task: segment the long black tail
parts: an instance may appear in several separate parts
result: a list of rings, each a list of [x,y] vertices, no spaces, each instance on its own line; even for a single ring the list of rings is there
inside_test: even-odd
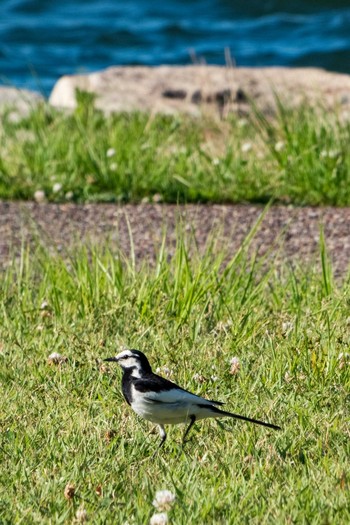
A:
[[[216,407],[212,407],[213,411],[222,415],[242,420],[256,424],[260,425],[277,430],[281,430],[281,427],[276,425],[258,420],[235,414],[219,409]]]

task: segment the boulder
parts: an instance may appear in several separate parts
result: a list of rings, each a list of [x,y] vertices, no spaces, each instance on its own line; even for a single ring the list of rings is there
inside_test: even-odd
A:
[[[19,89],[12,87],[0,86],[0,113],[8,109],[12,109],[13,118],[20,118],[23,116],[27,115],[29,111],[39,103],[44,101],[44,97],[40,94],[36,92],[23,89]]]
[[[276,105],[275,93],[290,106],[294,106],[306,100],[311,103],[323,104],[327,108],[340,107],[344,112],[350,109],[350,75],[334,73],[315,68],[289,68],[281,67],[259,68],[240,68],[204,65],[193,66],[123,67],[111,67],[105,70],[85,75],[64,76],[59,79],[52,91],[49,101],[55,107],[72,108],[76,106],[76,89],[94,93],[96,97],[96,107],[107,113],[136,110],[167,113],[186,112],[197,116],[206,112],[224,115],[230,111],[235,111],[243,114],[249,111],[249,100],[253,100],[259,109],[266,114],[274,112]]]

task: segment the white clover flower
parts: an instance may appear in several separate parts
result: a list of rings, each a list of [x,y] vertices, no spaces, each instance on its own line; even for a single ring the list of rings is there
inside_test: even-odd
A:
[[[327,158],[325,157],[331,158],[335,158],[339,155],[339,151],[335,150],[322,150],[320,153],[320,157],[323,158]]]
[[[235,375],[239,372],[240,368],[240,361],[238,357],[233,357],[230,361],[230,366],[231,364],[230,370],[230,374]]]
[[[53,193],[58,193],[60,192],[62,188],[62,184],[60,183],[56,183],[54,184],[52,189]]]
[[[67,361],[67,357],[64,356],[56,352],[52,352],[48,357],[48,360],[49,364],[60,364],[66,361]]]
[[[175,494],[168,490],[161,490],[156,492],[155,498],[152,503],[154,507],[158,510],[169,510],[175,502],[176,496]]]
[[[40,306],[40,310],[47,310],[49,308],[49,304],[48,301],[44,300],[41,304]]]
[[[207,380],[206,379],[203,375],[199,373],[195,373],[193,376],[193,380],[198,383],[203,383]]]
[[[166,525],[168,522],[168,517],[166,513],[157,513],[152,516],[150,521],[150,525]]]
[[[72,199],[74,195],[72,191],[68,191],[65,195],[66,200],[70,200]]]
[[[155,193],[152,198],[152,201],[155,203],[159,203],[163,201],[163,196],[161,194],[157,193]]]
[[[156,369],[156,373],[159,374],[163,374],[167,377],[168,377],[172,376],[173,372],[172,370],[165,366],[161,366],[163,367],[157,367]]]
[[[212,164],[216,166],[218,166],[220,163],[220,159],[218,158],[213,158],[212,160]]]
[[[110,164],[109,167],[111,171],[116,171],[118,166],[117,163],[114,162]]]
[[[279,152],[283,150],[285,146],[285,143],[283,141],[279,141],[275,144],[274,148],[276,152]]]
[[[289,321],[284,321],[286,322],[282,322],[282,326],[281,327],[283,336],[290,332],[293,328],[294,327],[293,323]]]
[[[199,458],[199,462],[202,463],[206,462],[206,461],[208,457],[208,453],[206,452],[205,452],[202,457]]]
[[[249,152],[252,148],[252,143],[248,142],[246,142],[242,144],[241,149],[242,152],[245,153]]]
[[[109,158],[113,157],[116,153],[116,150],[113,148],[109,148],[106,153],[106,156]]]
[[[335,150],[329,150],[328,152],[328,156],[331,158],[335,158],[339,155],[339,151]]]
[[[226,326],[224,321],[220,321],[216,324],[215,329],[215,331],[219,332],[223,330],[226,331]]]
[[[293,377],[290,371],[288,370],[285,374],[284,379],[287,383],[291,382],[293,378]]]
[[[9,122],[16,124],[20,122],[22,117],[21,116],[20,114],[14,111],[11,111],[8,115],[7,117]]]
[[[341,369],[350,364],[350,353],[345,353],[341,352],[340,354],[339,352],[338,358],[339,368]]]
[[[212,381],[215,382],[219,380],[219,377],[215,375],[212,375],[211,378]]]
[[[84,523],[88,521],[88,516],[87,512],[83,507],[79,507],[76,513],[76,519],[75,517],[76,522],[80,523]]]
[[[38,203],[44,202],[46,200],[46,196],[44,191],[42,190],[36,190],[34,194],[34,200]]]
[[[243,128],[243,127],[247,126],[248,122],[247,119],[243,118],[242,118],[238,120],[237,124],[239,128]]]

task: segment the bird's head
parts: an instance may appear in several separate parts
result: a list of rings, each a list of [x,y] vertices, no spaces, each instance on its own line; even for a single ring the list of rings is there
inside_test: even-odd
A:
[[[125,371],[129,371],[135,375],[139,375],[146,372],[152,372],[151,367],[146,356],[140,351],[132,349],[125,349],[117,355],[115,357],[111,357],[103,360],[110,362],[117,362],[121,367]]]

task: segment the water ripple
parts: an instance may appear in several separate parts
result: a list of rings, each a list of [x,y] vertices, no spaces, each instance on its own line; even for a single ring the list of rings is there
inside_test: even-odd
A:
[[[293,2],[285,0],[252,0],[248,2],[244,0],[171,0],[165,2],[142,0],[130,0],[123,4],[114,0],[61,0],[55,3],[48,0],[2,0],[2,15],[0,19],[0,82],[37,89],[38,81],[45,94],[49,93],[54,83],[61,74],[97,70],[113,65],[137,64],[154,65],[164,63],[177,64],[191,64],[190,48],[208,63],[224,64],[224,49],[229,48],[238,65],[257,66],[281,65],[316,66],[350,73],[350,9],[348,0],[297,0]]]

